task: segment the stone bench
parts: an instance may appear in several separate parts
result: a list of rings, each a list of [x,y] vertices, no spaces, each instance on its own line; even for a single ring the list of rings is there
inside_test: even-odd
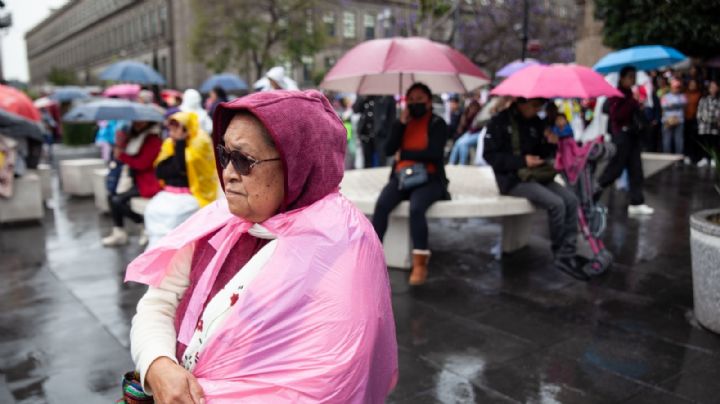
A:
[[[41,184],[41,188],[43,201],[47,201],[52,199],[52,167],[48,164],[39,164],[36,170],[36,172],[40,178]]]
[[[679,161],[683,160],[683,155],[679,154],[657,153],[645,152],[641,154],[643,173],[644,177],[647,178],[672,165]]]
[[[144,215],[144,212],[150,200],[149,198],[137,197],[135,197],[130,199],[130,208],[132,211],[141,215]]]
[[[76,159],[60,161],[59,166],[61,184],[63,192],[70,195],[79,196],[88,196],[93,195],[94,191],[92,178],[94,170],[107,167],[105,163],[102,159],[91,159]]]
[[[93,170],[92,178],[92,182],[94,197],[95,206],[101,213],[105,213],[109,212],[109,207],[107,195],[108,195],[106,185],[106,177],[109,170],[106,168],[99,168]]]
[[[42,188],[42,184],[40,176],[36,173],[28,172],[25,175],[14,180],[12,197],[7,199],[0,197],[0,223],[8,223],[35,220],[41,220],[44,215]]]
[[[502,222],[502,252],[511,252],[526,245],[530,234],[531,214],[536,210],[529,201],[523,198],[500,195],[495,180],[491,167],[453,166],[446,166],[452,200],[436,202],[427,212],[427,218],[500,218]],[[346,171],[341,186],[341,193],[354,203],[364,214],[372,215],[378,195],[389,180],[390,167]],[[388,266],[406,268],[411,267],[411,242],[409,226],[409,201],[403,201],[390,215],[388,229],[383,242]]]

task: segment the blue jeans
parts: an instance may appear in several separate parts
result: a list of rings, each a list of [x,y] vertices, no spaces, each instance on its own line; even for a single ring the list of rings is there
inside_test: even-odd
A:
[[[672,127],[665,124],[663,125],[662,130],[662,135],[663,153],[672,153],[673,151],[672,147],[674,142],[674,152],[677,154],[683,154],[684,150],[684,125],[685,124],[681,123],[677,125]]]
[[[468,164],[469,152],[470,148],[476,145],[478,141],[480,132],[471,133],[466,131],[460,138],[458,138],[453,146],[449,159],[449,164]]]

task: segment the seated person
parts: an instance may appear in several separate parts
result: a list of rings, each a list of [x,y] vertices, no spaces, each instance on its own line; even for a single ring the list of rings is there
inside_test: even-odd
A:
[[[143,224],[143,216],[130,209],[130,200],[134,197],[152,198],[161,188],[155,174],[154,162],[160,151],[162,143],[160,138],[161,128],[157,123],[134,121],[130,127],[128,133],[117,132],[114,154],[115,158],[129,167],[133,185],[130,189],[124,192],[107,196],[114,226],[110,235],[102,239],[102,243],[105,247],[124,245],[128,243],[128,235],[124,227],[124,218],[126,217],[138,224]],[[138,244],[143,245],[147,244],[147,238],[143,229]]]
[[[484,158],[492,167],[501,194],[526,198],[534,204],[548,211],[549,228],[556,268],[572,275],[578,272],[578,264],[575,259],[578,218],[577,211],[578,201],[572,192],[554,181],[555,172],[550,161],[554,157],[557,139],[554,135],[546,136],[544,122],[538,117],[538,113],[546,103],[545,99],[530,99],[518,98],[509,107],[492,118],[488,124],[484,147]]]
[[[170,116],[168,125],[169,137],[164,142],[160,153],[155,162],[156,176],[164,185],[164,189],[152,198],[145,211],[145,224],[150,246],[159,239],[183,222],[199,209],[217,198],[219,184],[214,161],[211,137],[199,127],[198,116],[192,112],[178,112]]]
[[[436,201],[448,199],[448,181],[445,175],[443,156],[448,133],[445,121],[432,112],[432,94],[430,88],[421,83],[414,83],[406,93],[407,107],[393,124],[390,136],[386,144],[386,154],[395,158],[389,181],[380,194],[373,213],[373,225],[381,241],[386,233],[390,213],[404,200],[409,200],[410,208],[410,229],[413,247],[413,266],[409,281],[412,286],[422,285],[427,279],[430,254],[428,247],[428,228],[426,212]]]
[[[454,143],[449,159],[449,164],[468,164],[469,154],[470,148],[475,146],[478,142],[479,135],[481,128],[474,127],[473,123],[481,108],[477,101],[472,100],[465,110],[461,118],[457,131],[460,136]]]

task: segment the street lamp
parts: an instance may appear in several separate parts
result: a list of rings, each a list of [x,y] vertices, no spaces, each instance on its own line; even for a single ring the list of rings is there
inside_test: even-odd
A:
[[[527,48],[528,40],[528,29],[529,7],[529,0],[524,0],[523,23],[522,30],[523,28],[522,39],[521,61],[525,61],[526,57]]]

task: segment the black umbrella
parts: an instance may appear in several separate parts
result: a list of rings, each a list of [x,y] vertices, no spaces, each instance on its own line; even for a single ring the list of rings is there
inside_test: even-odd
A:
[[[31,121],[25,118],[9,112],[0,109],[0,134],[19,140],[27,138],[43,141],[45,131],[41,124]]]

